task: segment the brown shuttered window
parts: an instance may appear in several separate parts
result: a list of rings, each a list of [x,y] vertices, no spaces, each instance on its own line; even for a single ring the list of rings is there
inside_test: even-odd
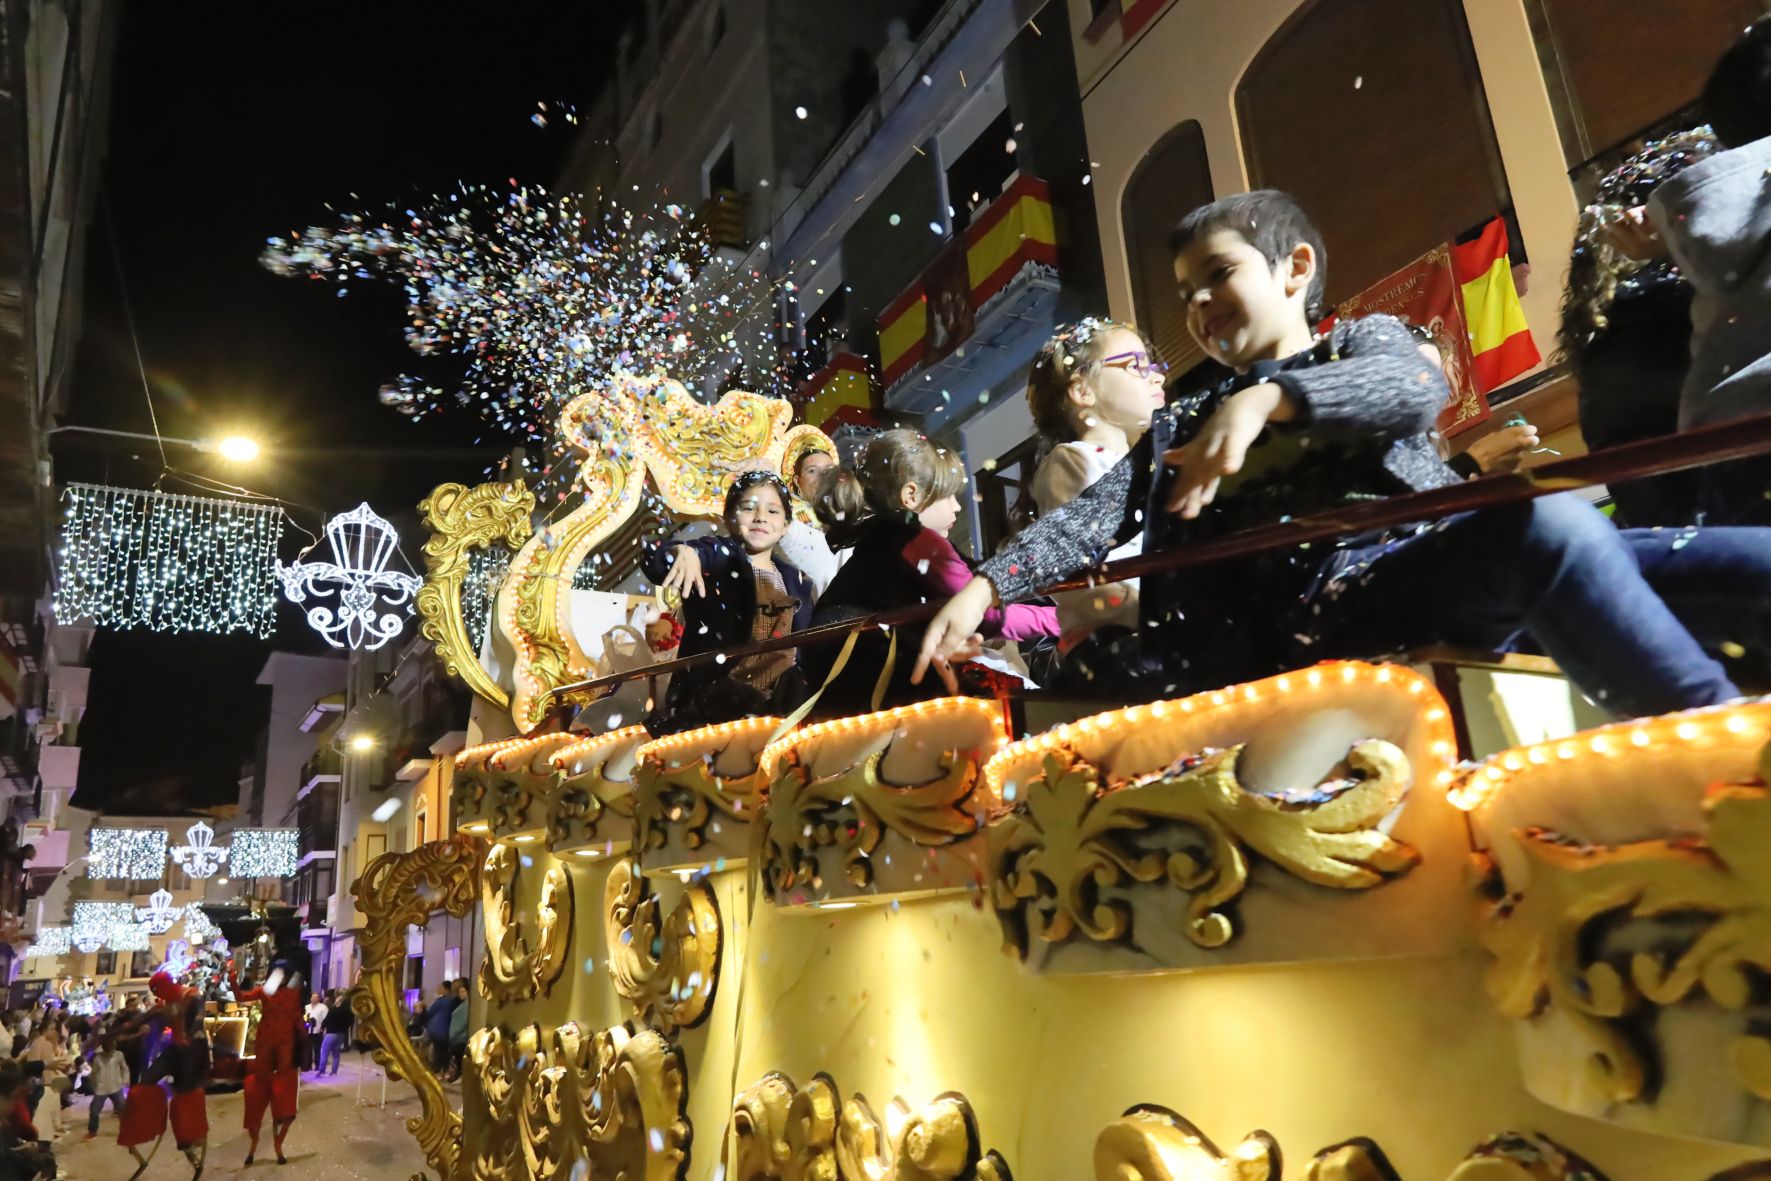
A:
[[[1527,4],[1548,84],[1556,101],[1567,160],[1571,168],[1634,137],[1696,101],[1715,61],[1745,26],[1766,13],[1764,0],[1532,0]]]
[[[1201,128],[1193,119],[1172,128],[1137,165],[1126,188],[1121,209],[1137,324],[1151,339],[1172,373],[1186,372],[1205,357],[1186,328],[1185,311],[1177,292],[1166,238],[1183,214],[1214,199]]]
[[[1320,228],[1328,250],[1327,295],[1331,306],[1511,205],[1460,0],[1316,0],[1303,8],[1272,37],[1250,65],[1236,93],[1244,150],[1254,187],[1283,189],[1296,197]]]

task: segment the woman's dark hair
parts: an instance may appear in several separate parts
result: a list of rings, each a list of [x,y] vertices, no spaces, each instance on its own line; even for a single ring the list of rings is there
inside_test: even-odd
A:
[[[1215,231],[1227,230],[1235,232],[1264,257],[1270,266],[1276,266],[1301,243],[1310,245],[1315,255],[1316,271],[1306,295],[1306,314],[1312,323],[1324,315],[1327,252],[1321,233],[1293,197],[1282,191],[1269,189],[1228,196],[1196,208],[1186,214],[1170,233],[1168,244],[1171,255],[1178,255],[1200,238]]]
[[[777,492],[784,510],[790,517],[792,512],[791,494],[781,477],[771,471],[758,470],[740,473],[728,489],[725,497],[723,515],[725,520],[731,521],[740,503],[744,493],[760,485],[770,486]]]
[[[1700,99],[1700,111],[1723,145],[1730,148],[1739,147],[1771,135],[1771,17],[1756,21],[1726,50],[1713,68]]]

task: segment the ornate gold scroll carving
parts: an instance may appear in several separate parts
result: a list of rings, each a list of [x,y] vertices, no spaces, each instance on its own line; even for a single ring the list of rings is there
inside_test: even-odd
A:
[[[872,856],[887,829],[920,846],[934,847],[952,843],[978,831],[979,819],[969,808],[981,779],[977,762],[948,751],[939,761],[939,777],[922,785],[899,785],[880,782],[881,751],[836,775],[814,779],[796,749],[786,756],[771,782],[762,820],[763,878],[768,890],[779,893],[816,876],[818,850],[832,847],[842,850],[844,876],[854,886],[864,888],[873,882]]]
[[[1524,890],[1502,896],[1483,924],[1482,941],[1494,957],[1487,978],[1489,993],[1503,1014],[1522,1020],[1554,1011],[1572,1022],[1588,1042],[1590,1078],[1614,1102],[1640,1101],[1651,1088],[1655,1009],[1703,996],[1726,1010],[1740,1012],[1764,999],[1761,982],[1771,969],[1771,797],[1762,785],[1713,787],[1704,802],[1704,837],[1649,840],[1612,847],[1580,845],[1535,828],[1514,833],[1530,863]],[[1759,1099],[1771,1100],[1771,1036],[1746,1032],[1731,1045],[1727,1062],[1740,1086]]]
[[[486,671],[466,629],[461,602],[462,587],[468,573],[470,551],[502,544],[515,551],[530,538],[535,499],[521,481],[485,483],[470,489],[454,482],[440,485],[418,506],[430,535],[423,548],[428,572],[414,602],[422,619],[421,634],[432,642],[447,674],[461,679],[474,692],[500,708],[508,704],[508,694]]]
[[[581,770],[571,770],[556,756],[554,766],[559,770],[558,783],[551,796],[546,829],[546,846],[551,853],[564,844],[585,845],[599,840],[599,830],[606,817],[618,817],[631,823],[634,812],[634,780],[610,780],[605,773],[608,760],[622,745],[611,741],[600,759]],[[626,842],[632,834],[623,832],[621,839]]]
[[[1280,1181],[1281,1155],[1278,1144],[1264,1130],[1251,1133],[1226,1153],[1190,1122],[1170,1110],[1152,1106],[1136,1106],[1101,1132],[1093,1149],[1096,1181]],[[1506,1132],[1490,1138],[1471,1151],[1446,1181],[1605,1181],[1592,1167],[1543,1136]],[[1402,1181],[1378,1144],[1362,1137],[1322,1149],[1304,1166],[1301,1181]]]
[[[439,908],[455,918],[466,915],[476,898],[482,845],[470,839],[458,838],[424,844],[409,852],[384,854],[371,861],[351,890],[366,921],[360,944],[363,965],[351,1009],[376,1048],[373,1058],[393,1076],[408,1079],[419,1093],[420,1114],[406,1122],[430,1165],[446,1181],[457,1177],[462,1141],[462,1117],[451,1109],[442,1085],[424,1062],[407,1035],[401,1002],[408,926],[421,925]]]
[[[713,773],[708,762],[701,759],[671,770],[652,760],[643,760],[637,765],[634,816],[634,848],[641,852],[663,848],[667,839],[667,826],[680,830],[683,847],[697,850],[707,843],[706,829],[716,812],[748,825],[758,812],[762,770],[730,780]]]
[[[883,1125],[862,1095],[839,1104],[835,1081],[820,1073],[802,1092],[787,1076],[772,1072],[737,1096],[731,1125],[735,1162],[729,1181],[1010,1181],[1010,1171],[998,1152],[983,1150],[971,1104],[960,1094],[947,1093],[913,1111],[901,1099],[893,1099]]]
[[[662,920],[659,898],[650,889],[631,855],[613,864],[605,888],[605,928],[610,975],[618,994],[632,1004],[640,1021],[669,1033],[699,1024],[709,1011],[718,980],[723,933],[716,898],[705,882],[688,885],[677,905]]]
[[[503,1004],[548,995],[563,970],[573,924],[573,891],[570,875],[558,862],[550,866],[544,875],[535,912],[535,943],[531,946],[523,932],[524,925],[513,923],[515,885],[522,856],[515,846],[497,842],[486,853],[483,875],[484,891],[484,916],[487,950],[478,974],[480,994]]]
[[[1102,791],[1100,771],[1073,750],[1062,747],[1046,755],[1043,774],[1025,787],[1022,803],[989,827],[991,895],[1010,950],[1025,959],[1032,939],[1059,942],[1077,932],[1103,943],[1130,939],[1131,907],[1108,890],[1163,880],[1189,895],[1185,934],[1203,949],[1224,946],[1236,932],[1226,908],[1247,888],[1250,851],[1305,881],[1337,889],[1369,889],[1417,864],[1418,852],[1374,827],[1401,801],[1410,783],[1409,765],[1401,751],[1387,742],[1371,740],[1357,744],[1347,756],[1352,780],[1295,803],[1246,791],[1236,777],[1239,747],[1208,755],[1196,764]]]
[[[547,1038],[534,1024],[513,1035],[500,1028],[481,1029],[469,1040],[470,1102],[478,1101],[485,1117],[470,1163],[470,1181],[567,1181],[581,1160],[587,1167],[586,1177],[624,1178],[628,1181],[678,1181],[686,1170],[691,1130],[684,1108],[687,1092],[682,1054],[657,1031],[618,1026],[588,1035],[570,1021]]]

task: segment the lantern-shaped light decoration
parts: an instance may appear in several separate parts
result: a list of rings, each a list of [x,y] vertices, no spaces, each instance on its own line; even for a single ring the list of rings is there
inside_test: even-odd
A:
[[[200,819],[186,830],[186,844],[172,847],[168,851],[173,860],[194,879],[206,879],[217,873],[228,856],[228,847],[214,845],[214,830]]]
[[[150,934],[156,935],[166,933],[178,919],[183,912],[183,907],[173,906],[173,895],[162,887],[151,895],[148,907],[138,907],[135,912],[137,920],[146,926]]]
[[[325,602],[306,608],[307,621],[334,648],[375,649],[400,633],[422,580],[415,575],[385,569],[398,545],[398,534],[390,522],[376,514],[366,502],[349,512],[330,519],[324,528],[335,561],[279,565],[277,572],[289,601],[304,605],[310,595],[323,600],[337,592],[336,610]]]

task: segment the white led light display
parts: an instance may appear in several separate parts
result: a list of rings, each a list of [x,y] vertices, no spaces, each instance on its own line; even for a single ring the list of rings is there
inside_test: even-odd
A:
[[[88,845],[87,877],[92,879],[115,880],[156,880],[164,877],[167,852],[167,833],[165,829],[95,828],[89,830]]]
[[[354,510],[331,518],[324,528],[335,561],[278,565],[277,572],[288,600],[304,605],[310,595],[322,602],[306,609],[307,622],[333,647],[375,649],[402,632],[413,598],[423,581],[417,576],[385,568],[398,547],[399,536],[391,523],[374,512],[366,502]],[[325,601],[336,593],[336,608]]]
[[[294,828],[237,830],[233,835],[228,857],[232,874],[237,877],[293,877],[297,871],[300,854],[300,832]]]
[[[173,906],[173,895],[163,888],[154,892],[149,898],[149,906],[136,908],[135,915],[137,921],[145,925],[150,934],[161,934],[169,930],[182,914],[182,907]]]
[[[116,628],[146,627],[161,631],[247,632],[266,639],[274,630],[276,557],[285,517],[280,506],[83,484],[68,485],[55,613],[58,620]]]
[[[186,905],[184,912],[184,935],[192,946],[199,946],[219,935],[219,929],[208,917],[199,904],[194,902]]]
[[[58,956],[68,954],[72,947],[72,929],[66,926],[42,927],[36,934],[34,940],[27,948],[25,954],[27,958],[34,956]]]
[[[133,946],[127,948],[118,946],[117,939],[133,940],[133,936],[127,933],[138,928],[133,905],[126,902],[104,902],[76,901],[73,905],[72,928],[72,941],[79,950],[89,953],[107,945],[116,950],[136,950]],[[142,940],[146,938],[146,927],[140,927]]]
[[[174,846],[167,850],[173,860],[193,878],[205,879],[215,875],[229,856],[229,847],[214,845],[215,831],[200,819],[186,830],[184,845]]]

